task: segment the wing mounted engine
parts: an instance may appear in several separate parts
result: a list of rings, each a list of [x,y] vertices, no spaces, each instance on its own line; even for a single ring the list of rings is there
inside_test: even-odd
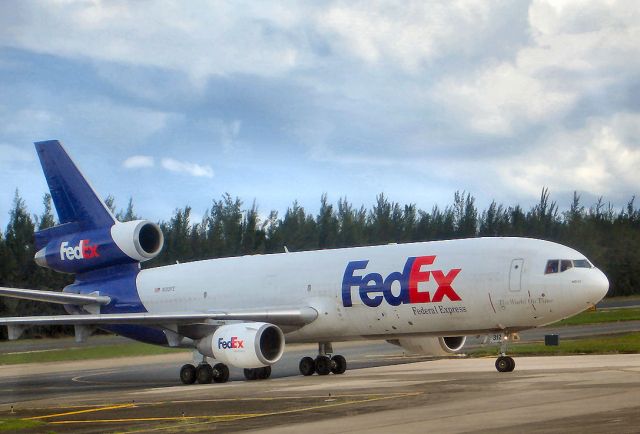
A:
[[[463,347],[466,341],[466,336],[458,336],[456,337],[411,337],[388,341],[389,343],[400,346],[412,354],[418,354],[438,356],[444,356],[459,352]]]
[[[221,326],[212,334],[198,341],[197,346],[198,350],[204,355],[215,358],[221,362],[242,368],[257,368],[272,365],[280,359],[283,353],[285,342],[284,335],[280,328],[272,324],[256,322],[240,323]]]

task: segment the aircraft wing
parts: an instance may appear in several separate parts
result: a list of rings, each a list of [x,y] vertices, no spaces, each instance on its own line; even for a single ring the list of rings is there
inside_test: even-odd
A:
[[[32,326],[41,325],[75,325],[77,342],[83,342],[89,335],[92,328],[107,325],[141,325],[163,329],[171,346],[178,346],[181,338],[177,333],[183,334],[183,329],[188,337],[194,338],[203,337],[217,327],[216,322],[223,321],[233,321],[264,322],[287,328],[298,328],[310,323],[316,319],[318,315],[317,311],[309,306],[304,308],[248,310],[184,313],[164,313],[160,314],[148,313],[94,314],[17,317],[0,318],[0,325],[7,326],[9,339],[14,340],[19,338],[24,330]]]
[[[105,305],[110,303],[111,299],[107,296],[102,296],[90,294],[86,295],[65,293],[62,292],[39,290],[12,288],[0,287],[0,296],[4,296],[13,298],[26,299],[38,301],[62,304],[84,305],[93,304]]]
[[[198,313],[164,313],[160,314],[146,313],[98,314],[15,317],[0,318],[0,325],[14,326],[41,325],[94,325],[133,324],[140,325],[189,324],[206,323],[210,321],[222,321],[229,320],[266,322],[278,325],[303,326],[315,320],[318,315],[317,311],[309,306],[303,308],[281,309],[254,311],[222,311]]]

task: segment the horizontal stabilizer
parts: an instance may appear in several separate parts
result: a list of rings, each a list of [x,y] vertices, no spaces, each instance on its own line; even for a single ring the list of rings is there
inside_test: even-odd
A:
[[[0,287],[0,296],[4,296],[14,298],[25,299],[53,303],[62,304],[81,305],[96,304],[105,305],[109,304],[111,300],[110,297],[89,294],[85,295],[65,293],[52,291],[37,290]]]

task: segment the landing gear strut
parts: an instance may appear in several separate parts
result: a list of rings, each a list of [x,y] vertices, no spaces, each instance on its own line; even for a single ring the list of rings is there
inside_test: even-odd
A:
[[[229,376],[229,369],[225,364],[219,363],[213,366],[205,362],[203,362],[196,367],[191,364],[186,364],[181,367],[180,374],[180,378],[183,384],[194,384],[196,381],[200,384],[210,384],[211,382],[220,383],[228,382]]]
[[[507,348],[509,339],[511,338],[511,334],[505,334],[501,342],[500,352],[500,356],[496,359],[495,366],[498,372],[512,372],[515,367],[515,362],[513,358],[506,355]]]
[[[316,373],[321,376],[329,375],[329,373],[342,374],[346,371],[347,365],[346,359],[340,355],[332,355],[333,352],[331,343],[319,343],[318,355],[315,360],[312,358],[307,356],[302,358],[299,364],[300,373],[305,376],[310,376]]]

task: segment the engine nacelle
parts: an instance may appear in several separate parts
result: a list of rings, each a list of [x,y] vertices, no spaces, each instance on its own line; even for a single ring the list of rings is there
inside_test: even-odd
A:
[[[272,324],[260,322],[251,322],[226,325],[220,327],[212,334],[198,341],[197,348],[203,355],[212,357],[223,363],[242,368],[256,368],[271,365],[277,362],[283,354],[285,342],[284,335],[280,328]]]
[[[148,221],[140,220],[121,223],[119,223],[111,227],[111,236],[116,244],[126,255],[135,260],[141,262],[151,259],[158,255],[163,247],[164,239],[162,232],[157,224]]]
[[[36,233],[36,243],[40,249],[34,257],[37,264],[60,272],[71,273],[79,273],[122,264],[145,261],[153,258],[159,254],[163,246],[164,240],[163,234],[157,224],[147,221],[140,220],[122,223],[118,222],[111,227],[85,231],[77,231],[73,225],[61,225]],[[46,243],[42,248],[41,243]]]
[[[394,340],[388,342],[402,347],[410,353],[417,354],[440,356],[443,356],[458,352],[463,348],[466,340],[466,336],[459,336],[457,337],[411,337]]]

